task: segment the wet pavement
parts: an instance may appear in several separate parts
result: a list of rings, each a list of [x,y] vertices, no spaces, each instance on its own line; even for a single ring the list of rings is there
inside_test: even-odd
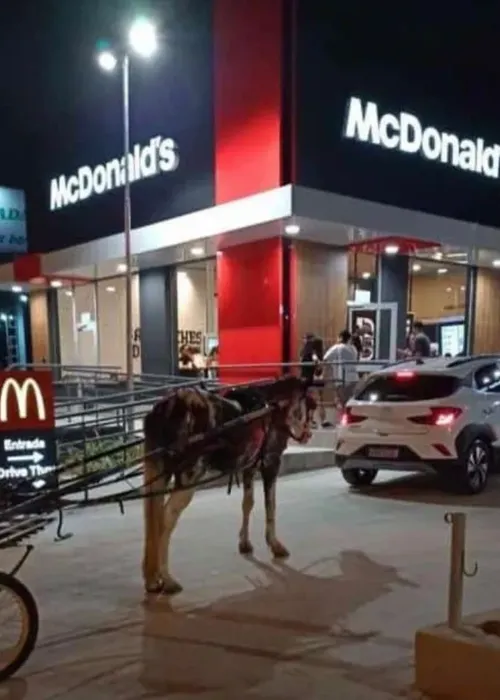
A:
[[[477,577],[466,582],[465,613],[499,607],[500,552],[498,547],[500,484],[494,482],[488,492],[476,498],[454,498],[441,493],[431,479],[391,477],[360,494],[350,491],[336,471],[326,470],[283,477],[278,486],[278,534],[293,554],[285,563],[274,563],[265,546],[262,504],[258,487],[252,530],[255,558],[244,559],[237,552],[241,494],[220,489],[200,491],[182,519],[172,545],[172,573],[182,582],[185,591],[173,599],[144,598],[140,573],[142,525],[141,504],[130,505],[123,517],[114,506],[83,511],[66,518],[66,529],[75,533],[72,539],[55,544],[53,528],[36,538],[36,549],[19,576],[31,587],[40,609],[41,631],[36,651],[16,678],[0,686],[0,700],[82,700],[160,698],[184,700],[296,699],[386,700],[411,694],[413,634],[417,627],[441,620],[445,617],[449,530],[442,517],[447,510],[466,510],[469,514],[468,559],[480,563]],[[1,563],[6,569],[14,554],[1,552]]]

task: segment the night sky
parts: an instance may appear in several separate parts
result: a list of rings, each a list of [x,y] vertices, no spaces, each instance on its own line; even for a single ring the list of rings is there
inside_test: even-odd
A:
[[[71,138],[69,125],[82,106],[98,110],[103,96],[115,90],[119,101],[119,83],[101,75],[94,64],[93,49],[99,39],[118,34],[129,18],[139,13],[150,13],[159,20],[165,32],[167,44],[173,50],[180,39],[188,47],[191,33],[194,51],[198,32],[208,31],[198,20],[198,9],[212,0],[154,0],[144,3],[127,0],[2,0],[0,12],[0,87],[1,101],[0,184],[22,186],[29,175],[30,157],[38,143]],[[308,30],[313,42],[315,21],[330,26],[330,51],[347,70],[362,70],[374,76],[382,87],[387,76],[393,73],[424,95],[429,90],[430,100],[444,99],[469,104],[471,117],[480,125],[484,116],[498,118],[500,140],[500,103],[498,97],[500,81],[500,62],[496,47],[500,33],[500,7],[479,8],[472,2],[376,3],[358,0],[340,3],[329,0],[307,0],[318,8]],[[176,36],[167,29],[174,16],[183,36]],[[168,49],[160,65],[157,70],[168,69]]]

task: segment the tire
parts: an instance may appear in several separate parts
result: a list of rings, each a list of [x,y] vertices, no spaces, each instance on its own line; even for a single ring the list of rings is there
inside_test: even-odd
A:
[[[1,609],[1,596],[2,592],[9,593],[11,597],[16,599],[16,601],[19,605],[23,624],[23,629],[20,641],[13,657],[5,666],[0,666],[0,682],[9,678],[19,670],[26,662],[33,651],[37,640],[39,628],[39,620],[38,609],[34,597],[26,586],[19,580],[15,577],[5,572],[0,572],[0,611]],[[1,642],[2,630],[0,627],[0,644]]]
[[[489,475],[493,470],[493,454],[490,445],[483,439],[477,438],[468,446],[462,458],[457,470],[452,470],[449,474],[449,478],[452,486],[457,487],[461,493],[472,495],[480,494],[485,488],[487,484]]]
[[[359,487],[371,485],[377,475],[378,471],[377,469],[342,469],[341,471],[344,479],[348,484],[355,487]]]

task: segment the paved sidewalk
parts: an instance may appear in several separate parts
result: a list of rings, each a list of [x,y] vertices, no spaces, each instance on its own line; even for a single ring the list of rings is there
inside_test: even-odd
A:
[[[403,478],[379,483],[362,494],[350,491],[334,470],[283,477],[278,486],[278,533],[292,553],[287,562],[273,562],[264,542],[263,498],[258,491],[251,529],[256,556],[243,559],[236,550],[242,500],[217,488],[198,493],[181,520],[172,543],[172,569],[185,591],[173,599],[153,598],[144,602],[141,583],[142,511],[140,504],[131,505],[122,517],[115,508],[101,508],[77,514],[70,520],[74,538],[55,545],[53,529],[37,537],[35,551],[20,574],[36,596],[41,618],[40,640],[33,655],[16,679],[0,687],[10,700],[127,700],[152,698],[176,700],[399,700],[411,694],[414,632],[418,627],[442,620],[446,613],[449,531],[442,518],[447,509],[468,512],[467,559],[480,562],[478,577],[466,580],[464,610],[466,614],[498,607],[499,556],[497,542],[500,523],[498,482],[478,498],[458,499],[440,493],[429,480]],[[5,567],[13,554],[2,552],[2,562]]]

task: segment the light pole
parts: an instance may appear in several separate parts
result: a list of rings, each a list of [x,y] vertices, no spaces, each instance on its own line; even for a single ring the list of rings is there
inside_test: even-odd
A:
[[[124,189],[123,212],[124,241],[126,272],[126,372],[127,388],[131,393],[134,389],[133,354],[132,284],[133,282],[132,267],[131,240],[131,208],[129,159],[130,153],[130,101],[129,97],[130,77],[130,51],[146,59],[151,57],[157,51],[157,35],[155,26],[148,20],[140,18],[134,21],[130,27],[128,35],[128,42],[115,53],[111,50],[102,50],[98,55],[99,66],[105,71],[113,72],[120,63],[122,78],[123,149],[124,165]]]

